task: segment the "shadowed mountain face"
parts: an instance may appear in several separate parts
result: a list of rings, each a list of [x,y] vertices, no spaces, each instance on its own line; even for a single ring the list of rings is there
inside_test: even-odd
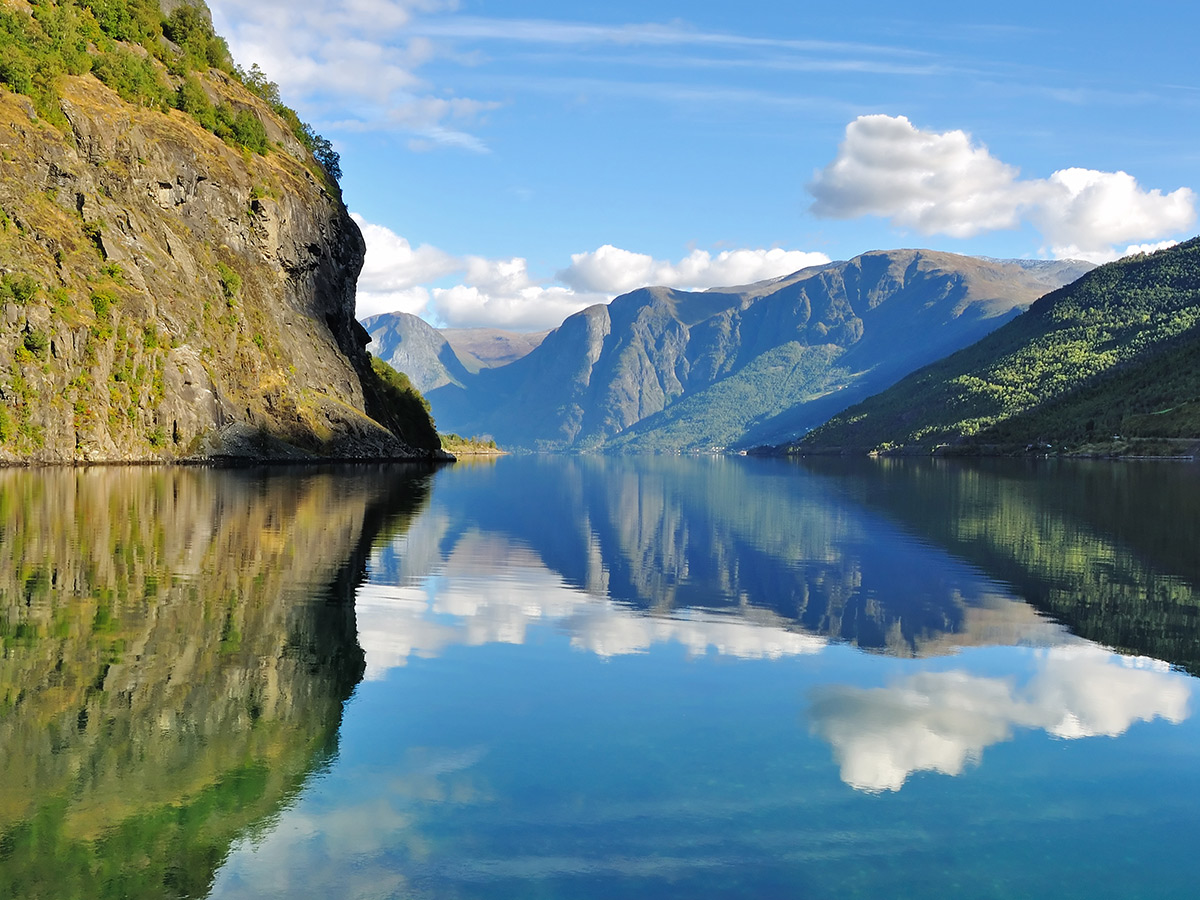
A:
[[[428,495],[428,476],[415,468],[379,468],[374,470],[281,472],[135,469],[0,472],[0,753],[6,772],[0,787],[0,895],[11,897],[203,897],[233,839],[273,815],[335,752],[343,705],[362,676],[365,661],[357,640],[353,595],[374,541],[402,532]]]
[[[625,452],[755,445],[793,437],[909,372],[981,338],[1048,291],[1073,280],[1091,267],[1084,263],[987,260],[926,251],[904,250],[872,253],[751,286],[695,293],[647,287],[571,316],[532,351],[510,363],[464,377],[432,336],[411,338],[412,347],[427,346],[413,364],[439,383],[426,392],[440,427],[463,434],[491,434],[503,447],[606,449]],[[381,347],[388,338],[388,322],[366,324]]]

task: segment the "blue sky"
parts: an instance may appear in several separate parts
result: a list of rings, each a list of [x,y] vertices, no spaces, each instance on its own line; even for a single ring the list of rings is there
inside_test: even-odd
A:
[[[535,0],[314,0],[310,2],[210,0],[216,22],[242,65],[258,62],[292,105],[341,151],[345,199],[368,239],[368,259],[359,290],[359,316],[400,308],[441,325],[547,329],[575,310],[648,282],[696,288],[747,282],[870,250],[914,246],[987,256],[1106,259],[1195,233],[1200,164],[1200,80],[1194,40],[1200,16],[1189,3],[1160,4],[1153,15],[1137,15],[1126,5],[1087,3],[748,3],[548,3]]]

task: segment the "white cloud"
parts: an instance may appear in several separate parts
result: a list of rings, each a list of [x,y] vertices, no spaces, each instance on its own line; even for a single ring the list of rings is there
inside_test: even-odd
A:
[[[696,249],[675,264],[607,245],[589,253],[572,254],[572,264],[556,276],[565,286],[532,277],[525,258],[491,259],[479,256],[456,257],[428,244],[414,247],[408,240],[355,214],[367,244],[367,257],[358,285],[356,316],[361,319],[380,313],[400,311],[422,316],[437,325],[451,327],[493,327],[522,331],[539,331],[556,327],[568,316],[594,304],[607,302],[620,293],[647,285],[665,285],[698,289],[716,286],[733,286],[785,275],[806,267],[829,262],[824,254],[779,249],[723,251],[715,255]],[[461,282],[447,287],[435,284],[455,274]]]
[[[1013,229],[1029,221],[1041,232],[1052,255],[1103,261],[1120,257],[1119,244],[1167,238],[1189,228],[1196,218],[1196,194],[1186,187],[1168,194],[1143,188],[1128,174],[1075,168],[1059,170],[1046,179],[1019,179],[1019,169],[998,160],[964,131],[935,132],[919,130],[904,116],[869,115],[851,122],[835,159],[815,175],[808,188],[814,199],[813,212],[820,216],[843,219],[875,214],[925,235],[944,234],[962,239],[996,229]]]
[[[429,245],[413,248],[409,241],[384,227],[370,223],[358,214],[351,214],[363,233],[368,250],[358,284],[356,315],[365,318],[379,313],[401,311],[418,315],[428,307],[431,296],[426,284],[453,273],[461,267],[456,257]]]
[[[1157,661],[1121,657],[1095,646],[1078,645],[1042,651],[1036,673],[1022,692],[1011,681],[976,676],[961,671],[920,673],[889,687],[873,689],[841,686],[826,687],[814,696],[811,717],[813,730],[831,744],[844,781],[856,789],[872,792],[898,790],[912,773],[922,770],[958,776],[968,764],[979,763],[985,747],[1010,739],[1015,728],[1040,729],[1061,739],[1122,735],[1135,721],[1161,718],[1177,724],[1187,718],[1190,690],[1185,679]]]
[[[829,257],[821,253],[768,249],[743,249],[721,252],[714,256],[705,250],[694,250],[675,264],[605,244],[593,252],[572,254],[570,266],[557,274],[558,279],[575,289],[615,295],[649,285],[694,289],[742,285],[790,274],[806,267],[828,263]]]
[[[539,331],[557,326],[569,315],[589,305],[610,299],[604,296],[536,282],[529,274],[525,258],[492,259],[476,256],[456,257],[428,244],[414,248],[408,240],[355,214],[367,244],[366,260],[358,283],[356,316],[361,319],[380,313],[400,311],[424,317],[437,325],[452,327],[496,327],[521,331]],[[451,275],[458,275],[462,282],[446,288],[431,285]]]
[[[541,19],[494,18],[462,15],[451,18],[416,23],[415,30],[426,35],[469,39],[579,46],[602,45],[663,47],[668,46],[698,46],[738,48],[757,53],[770,49],[807,53],[858,54],[894,56],[905,58],[927,58],[929,53],[900,47],[836,41],[749,36],[723,32],[703,31],[679,22],[669,24],[637,23],[615,25]]]
[[[1055,255],[1065,255],[1067,248],[1076,248],[1086,253],[1095,253],[1122,243],[1162,238],[1190,227],[1195,218],[1195,194],[1185,187],[1165,195],[1160,190],[1143,191],[1133,177],[1124,172],[1109,173],[1073,168],[1054,172],[1044,187],[1047,198],[1032,214],[1033,220],[1050,244]],[[1112,251],[1109,259],[1121,254]]]
[[[1152,253],[1175,246],[1179,242],[1174,240],[1168,240],[1152,243],[1146,243],[1128,246],[1124,251],[1124,255],[1129,255],[1141,253],[1148,254]]]
[[[467,283],[446,289],[434,288],[430,310],[432,317],[451,327],[495,327],[528,332],[544,330],[558,326],[568,316],[595,303],[609,299],[602,296],[580,293],[558,286],[542,286],[529,279],[525,259],[487,260],[475,257],[468,259]]]
[[[363,233],[369,249],[360,278],[360,285],[374,291],[395,291],[409,289],[457,271],[461,266],[455,257],[429,245],[422,245],[414,249],[408,241],[385,227],[369,223],[361,215],[351,214]]]

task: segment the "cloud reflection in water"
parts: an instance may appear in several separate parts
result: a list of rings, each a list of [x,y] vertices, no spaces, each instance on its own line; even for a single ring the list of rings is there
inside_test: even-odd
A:
[[[831,744],[843,781],[860,791],[875,792],[900,790],[910,774],[923,770],[958,776],[969,763],[978,763],[985,747],[1010,739],[1015,729],[1039,729],[1062,739],[1122,735],[1135,721],[1162,718],[1176,724],[1187,718],[1190,692],[1186,677],[1157,661],[1119,656],[1095,646],[1079,644],[1038,651],[1037,672],[1023,688],[1009,680],[977,676],[963,671],[920,672],[887,687],[867,689],[841,685],[820,686],[811,693],[811,730]]]
[[[522,644],[531,625],[551,625],[569,633],[572,647],[608,657],[647,652],[653,645],[676,642],[698,657],[709,652],[749,659],[775,658],[820,652],[828,643],[824,638],[784,628],[785,620],[768,611],[755,609],[744,615],[685,609],[666,617],[650,615],[606,598],[599,598],[566,585],[561,578],[542,566],[511,567],[501,576],[439,574],[417,585],[399,586],[368,584],[361,587],[355,599],[360,642],[367,654],[367,679],[380,679],[390,669],[405,665],[410,657],[434,658],[450,645],[478,646],[489,643]]]

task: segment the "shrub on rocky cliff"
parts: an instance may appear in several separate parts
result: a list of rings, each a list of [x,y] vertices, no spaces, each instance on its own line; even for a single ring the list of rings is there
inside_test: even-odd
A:
[[[278,89],[255,64],[248,71],[233,64],[225,40],[214,33],[210,20],[195,6],[183,5],[164,18],[157,0],[32,0],[30,13],[0,8],[0,85],[31,98],[39,116],[64,129],[67,124],[60,106],[60,77],[92,72],[127,102],[164,109],[173,104],[225,141],[265,155],[271,148],[262,122],[251,110],[212,103],[196,75],[218,68],[268,103],[328,177],[334,191],[341,174],[339,157],[331,144],[281,101]]]
[[[371,369],[377,379],[372,391],[364,380],[364,390],[367,394],[367,412],[412,446],[425,450],[436,450],[441,448],[441,441],[431,415],[430,405],[423,395],[413,386],[405,374],[397,371],[384,360],[371,356]],[[376,396],[372,404],[371,393]]]

